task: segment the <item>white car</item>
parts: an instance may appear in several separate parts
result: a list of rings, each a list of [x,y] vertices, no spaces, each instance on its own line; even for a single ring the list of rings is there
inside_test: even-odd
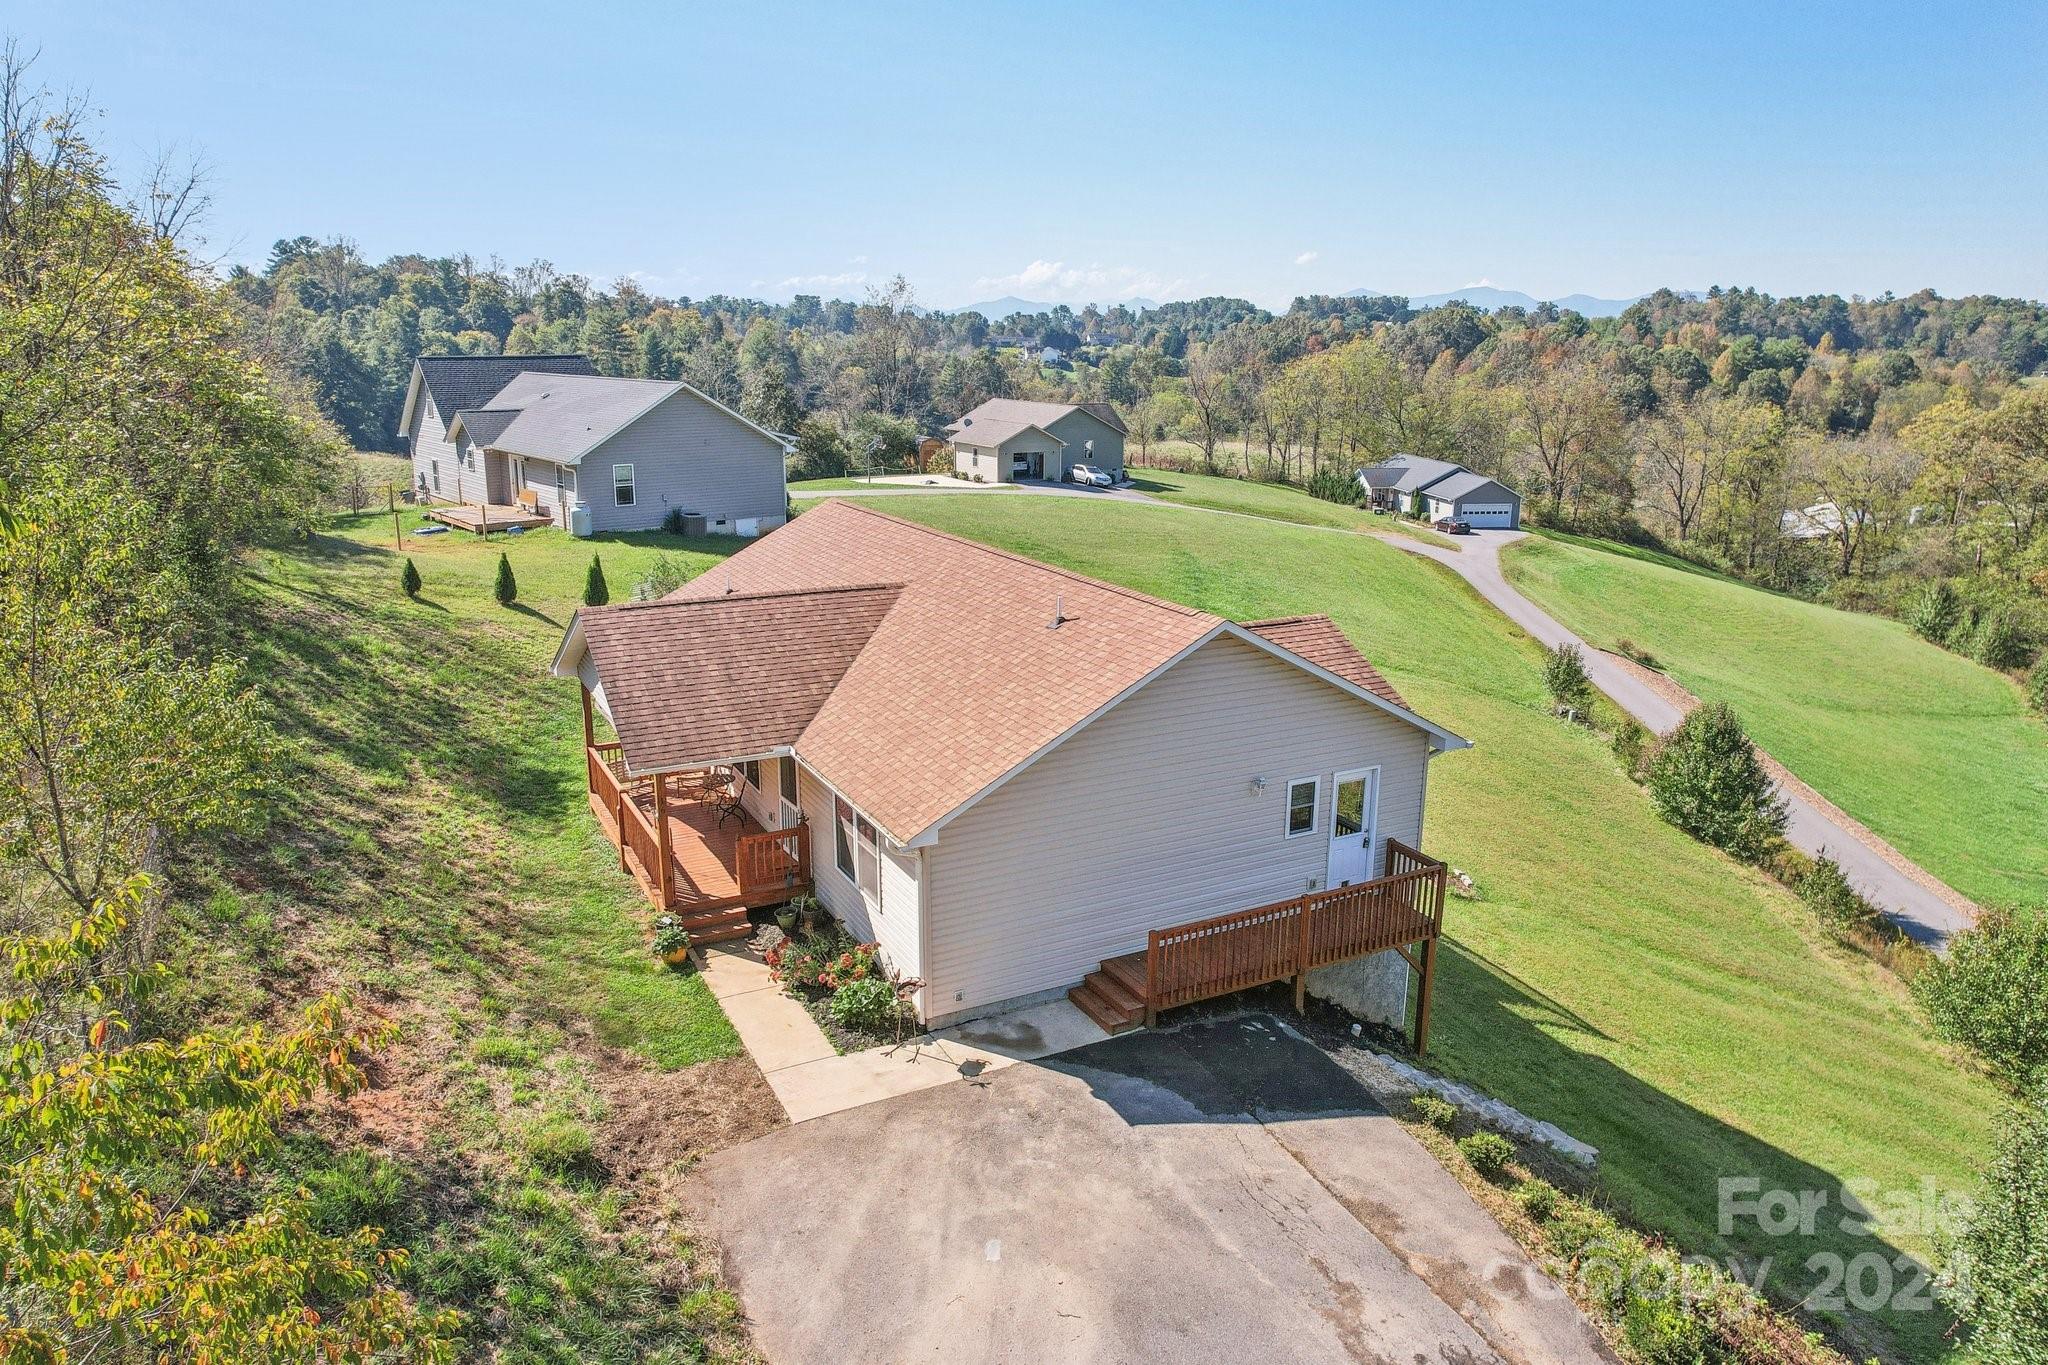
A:
[[[1077,464],[1071,468],[1069,476],[1074,483],[1081,485],[1100,488],[1113,488],[1114,480],[1108,473],[1095,466],[1084,464]]]

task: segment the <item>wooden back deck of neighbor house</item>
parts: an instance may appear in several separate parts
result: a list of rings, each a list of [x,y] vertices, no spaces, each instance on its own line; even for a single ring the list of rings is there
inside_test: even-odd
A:
[[[554,525],[554,516],[525,506],[490,504],[430,504],[424,510],[424,516],[454,528],[487,535],[490,531],[503,531],[515,528],[529,529]]]
[[[589,802],[609,840],[619,849],[622,868],[633,875],[654,907],[673,912],[694,938],[705,942],[745,936],[749,931],[747,909],[782,904],[811,889],[808,824],[777,831],[764,830],[725,793],[736,779],[730,772],[709,769],[634,778],[626,773],[619,742],[586,745]]]

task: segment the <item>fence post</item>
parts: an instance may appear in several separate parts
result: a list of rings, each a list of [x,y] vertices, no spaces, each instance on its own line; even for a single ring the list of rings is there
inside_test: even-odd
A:
[[[1156,1024],[1157,1009],[1155,1004],[1159,987],[1159,936],[1157,931],[1151,931],[1148,935],[1146,962],[1146,991],[1144,1021],[1145,1027],[1150,1028]]]
[[[1298,1014],[1305,1014],[1306,977],[1311,957],[1311,897],[1305,894],[1297,903],[1300,922],[1294,990],[1294,1006]]]
[[[670,834],[667,810],[667,774],[658,772],[655,776],[653,793],[659,867],[656,879],[662,906],[665,910],[673,901],[673,877]]]

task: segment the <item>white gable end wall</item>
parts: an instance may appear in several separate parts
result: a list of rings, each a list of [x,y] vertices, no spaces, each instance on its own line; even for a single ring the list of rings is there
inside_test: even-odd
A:
[[[927,1018],[970,1017],[1006,1000],[1063,990],[1108,957],[1144,948],[1147,931],[1287,899],[1324,885],[1334,777],[1337,771],[1378,766],[1381,774],[1374,875],[1383,870],[1385,837],[1419,846],[1428,740],[1425,732],[1227,635],[1203,646],[949,824],[927,854]],[[1287,785],[1303,776],[1321,778],[1316,832],[1286,838]]]

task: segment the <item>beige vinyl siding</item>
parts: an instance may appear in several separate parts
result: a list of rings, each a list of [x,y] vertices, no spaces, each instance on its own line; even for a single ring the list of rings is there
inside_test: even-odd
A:
[[[733,533],[742,518],[779,525],[787,512],[783,447],[690,392],[679,390],[582,458],[582,499],[591,507],[593,532],[659,528],[671,508],[707,515],[714,531]],[[613,498],[613,465],[634,464],[636,499],[631,507],[619,507]]]
[[[438,413],[431,395],[423,387],[420,400],[415,409],[413,429],[410,433],[415,489],[426,488],[428,497],[446,502],[458,501],[457,480],[459,469],[457,451],[448,439],[442,416]],[[432,464],[438,460],[440,489],[434,490]]]
[[[873,911],[856,884],[839,870],[835,854],[834,796],[828,787],[801,764],[799,768],[799,805],[810,828],[810,845],[814,890],[824,907],[858,939],[879,943],[883,961],[905,979],[920,977],[919,924],[921,905],[918,856],[892,847],[884,836],[877,836],[881,856],[880,899]]]
[[[930,1014],[945,1018],[1073,984],[1104,958],[1144,948],[1148,930],[1265,904],[1321,888],[1326,874],[1334,772],[1377,765],[1382,769],[1374,873],[1384,870],[1384,838],[1419,844],[1427,747],[1424,732],[1236,638],[1221,637],[1196,651],[945,827],[926,857]],[[1320,776],[1316,833],[1288,840],[1285,832],[1288,782]]]
[[[1124,437],[1112,427],[1086,410],[1076,409],[1051,424],[1049,430],[1067,444],[1061,452],[1058,470],[1049,459],[1047,466],[1048,478],[1057,478],[1075,464],[1091,463],[1116,477],[1124,472]],[[1086,449],[1086,442],[1094,441],[1092,456]]]
[[[1009,461],[990,448],[955,444],[955,471],[963,477],[973,481],[978,474],[980,482],[1009,482]]]

